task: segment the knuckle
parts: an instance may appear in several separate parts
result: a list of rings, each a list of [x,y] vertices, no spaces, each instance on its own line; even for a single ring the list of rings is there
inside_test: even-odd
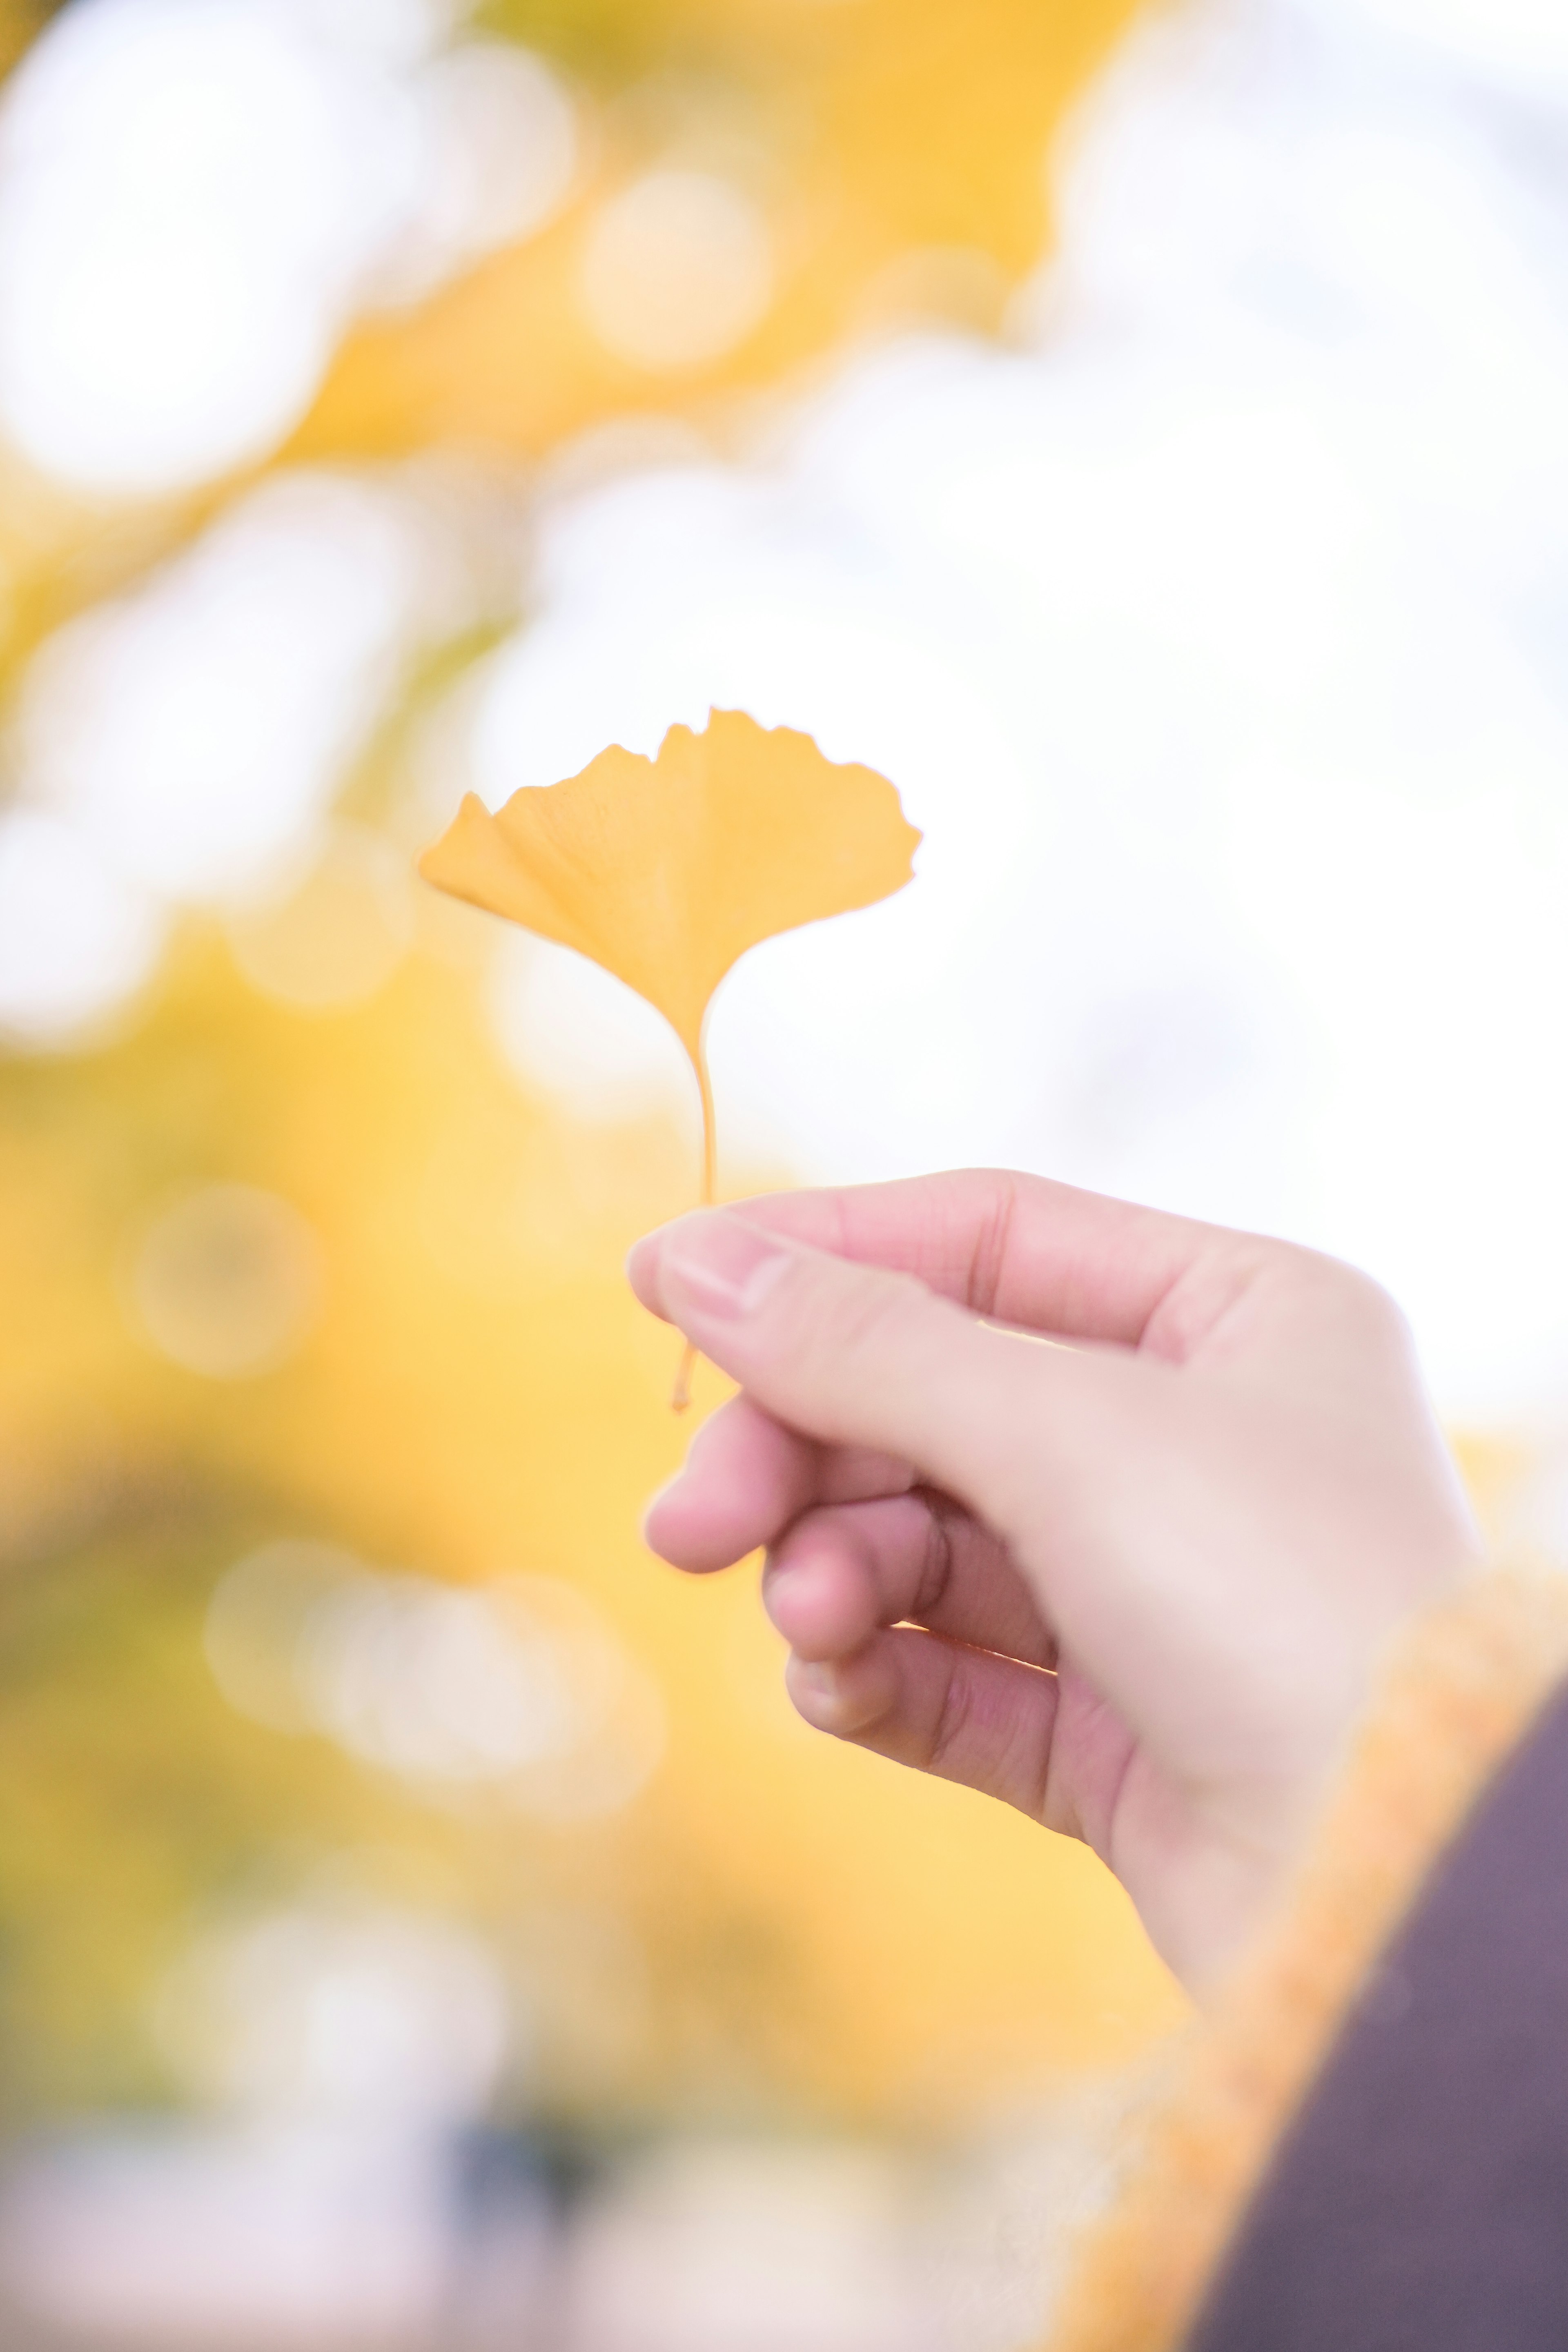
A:
[[[939,1611],[952,1586],[955,1565],[954,1511],[944,1496],[931,1490],[925,1490],[920,1497],[926,1516],[924,1556],[921,1563],[913,1602],[916,1618],[926,1618]]]

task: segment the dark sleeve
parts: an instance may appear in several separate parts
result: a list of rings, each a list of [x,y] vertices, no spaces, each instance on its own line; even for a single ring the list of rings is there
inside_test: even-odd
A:
[[[1568,2352],[1568,1696],[1550,1703],[1445,1853],[1342,2029],[1252,2198],[1188,2339],[1189,2352]]]

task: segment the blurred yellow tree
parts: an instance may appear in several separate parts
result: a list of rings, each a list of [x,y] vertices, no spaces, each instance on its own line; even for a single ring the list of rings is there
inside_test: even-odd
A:
[[[0,1057],[0,2081],[32,2111],[171,2095],[145,2021],[153,1987],[196,1921],[342,1867],[380,1892],[449,1906],[488,1929],[541,2021],[534,2107],[605,2126],[635,2115],[710,2112],[952,2119],[1014,2092],[1032,2070],[1115,2059],[1174,2013],[1174,1997],[1096,1865],[973,1799],[816,1739],[790,1717],[750,1578],[688,1585],[649,1561],[637,1536],[639,1507],[685,1442],[667,1413],[668,1336],[638,1317],[618,1272],[629,1240],[691,1197],[689,1138],[662,1119],[586,1130],[504,1066],[485,1012],[485,919],[413,895],[378,990],[346,1010],[292,1010],[247,981],[231,927],[190,916],[133,1022],[81,1051]],[[427,449],[479,450],[504,468],[639,410],[681,415],[721,439],[751,403],[912,304],[991,332],[1047,236],[1041,161],[1056,117],[1130,13],[1119,0],[493,0],[479,21],[556,62],[585,95],[591,160],[563,217],[400,315],[363,322],[344,341],[308,421],[273,463],[390,464]],[[378,1564],[472,1585],[521,1570],[584,1591],[663,1693],[666,1759],[626,1807],[568,1825],[423,1796],[319,1737],[264,1729],[225,1704],[201,1649],[214,1582],[250,1546],[284,1536],[331,1541]],[[701,364],[642,368],[598,338],[582,299],[583,242],[616,192],[670,158],[737,176],[767,216],[778,263],[773,300],[734,347]],[[224,1185],[288,1204],[320,1255],[320,1301],[278,1360],[219,1377],[162,1343],[137,1271],[169,1203]],[[15,582],[5,654],[12,683],[61,621],[154,569],[247,485],[140,506],[90,509],[13,468],[0,533]],[[344,782],[344,807],[407,852],[408,746],[421,719],[516,616],[482,608],[471,631],[420,652],[398,681],[372,755]],[[12,6],[0,31],[14,54],[38,13]]]

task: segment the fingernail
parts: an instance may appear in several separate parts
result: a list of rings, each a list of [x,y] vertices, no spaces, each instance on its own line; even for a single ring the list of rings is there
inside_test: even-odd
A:
[[[837,1733],[843,1726],[842,1695],[836,1665],[830,1662],[806,1662],[795,1654],[791,1657],[786,1672],[786,1685],[793,1705],[805,1721],[816,1729]]]
[[[672,1305],[672,1286],[686,1294],[693,1306],[712,1316],[733,1318],[753,1312],[788,1262],[790,1252],[778,1239],[740,1218],[722,1212],[698,1212],[669,1228],[663,1241],[659,1271],[667,1305]]]
[[[837,1699],[838,1689],[836,1669],[830,1662],[808,1661],[800,1658],[797,1654],[793,1659],[791,1672],[794,1687],[798,1695],[825,1701]]]
[[[651,1523],[661,1506],[674,1494],[683,1482],[687,1474],[684,1467],[657,1491],[650,1498],[643,1513],[640,1530],[643,1540],[649,1549],[658,1550],[651,1539]]]

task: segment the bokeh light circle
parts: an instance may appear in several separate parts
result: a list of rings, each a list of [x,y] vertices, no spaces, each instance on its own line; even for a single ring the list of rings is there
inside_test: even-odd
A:
[[[582,296],[588,320],[608,351],[639,369],[669,373],[712,362],[732,349],[762,320],[773,296],[773,264],[766,226],[752,201],[730,182],[709,173],[672,167],[653,171],[636,181],[605,206],[591,228],[583,257]]]
[[[312,37],[305,18],[258,0],[98,0],[64,11],[17,70],[0,112],[0,425],[43,470],[98,493],[141,495],[174,489],[263,454],[300,418],[314,394],[362,273],[414,200],[420,158],[416,110],[405,89]]]
[[[329,828],[317,856],[290,889],[233,912],[227,926],[232,950],[245,978],[263,995],[293,1010],[319,1013],[350,1009],[371,1001],[396,971],[412,940],[414,919],[408,862],[386,837],[365,827],[339,821]]]
[[[87,829],[121,870],[170,898],[249,896],[285,877],[314,837],[346,763],[372,728],[416,623],[428,564],[416,518],[405,505],[352,478],[305,471],[270,478],[178,556],[126,595],[95,607],[55,634],[34,660],[21,698],[16,741],[30,790]]]
[[[384,303],[416,301],[488,250],[536,235],[556,215],[571,192],[577,172],[579,142],[576,111],[562,83],[542,61],[509,42],[467,41],[429,62],[416,81],[424,158],[420,197],[411,218],[374,275],[371,291]]]
[[[322,1289],[322,1254],[315,1232],[297,1209],[275,1193],[240,1183],[218,1183],[194,1190],[164,1211],[146,1233],[133,1260],[129,1288],[139,1320],[154,1345],[176,1365],[210,1378],[233,1381],[272,1370],[293,1356],[316,1319]]]
[[[388,2127],[461,2122],[481,2113],[508,2053],[511,2023],[506,1984],[486,1944],[457,1918],[387,1905],[307,1900],[214,1928],[197,1938],[169,1972],[154,2015],[159,2039],[184,2081],[199,2095],[251,2116],[315,2116]]]
[[[156,961],[163,929],[159,911],[148,895],[107,865],[80,829],[47,811],[21,807],[0,818],[0,1035],[33,1048],[65,1047],[90,1034],[145,982]]]

